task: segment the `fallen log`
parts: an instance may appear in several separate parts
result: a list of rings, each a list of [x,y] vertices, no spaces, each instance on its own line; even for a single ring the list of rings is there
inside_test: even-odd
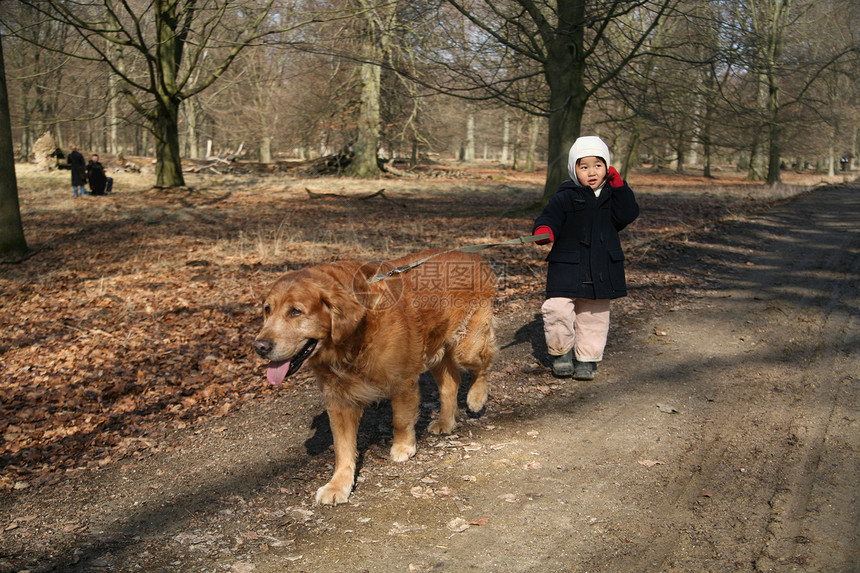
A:
[[[333,193],[320,193],[314,192],[309,189],[305,188],[306,193],[309,195],[309,198],[314,199],[324,197],[331,197],[356,200],[365,201],[378,197],[394,204],[402,208],[407,208],[407,206],[399,202],[392,199],[385,194],[385,189],[382,189],[369,195],[363,196],[356,196]]]

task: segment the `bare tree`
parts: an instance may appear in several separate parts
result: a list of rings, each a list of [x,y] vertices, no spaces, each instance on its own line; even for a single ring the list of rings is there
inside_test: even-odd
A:
[[[788,24],[792,0],[761,0],[751,3],[755,33],[762,39],[759,52],[762,69],[763,86],[766,90],[766,113],[768,140],[768,157],[767,183],[772,184],[780,182],[780,172],[782,133],[782,124],[780,116],[781,96],[780,78],[782,65],[782,55],[786,28]]]
[[[199,104],[229,133],[228,137],[248,144],[252,153],[256,151],[259,161],[265,163],[273,163],[273,149],[277,148],[294,105],[291,100],[296,94],[289,89],[290,77],[287,71],[288,57],[284,52],[273,46],[262,46],[243,54],[231,70],[225,76],[217,91],[213,90],[207,102]],[[194,100],[187,100],[186,105],[187,123],[190,131],[192,127],[192,109],[188,104]]]
[[[18,198],[17,183],[15,169],[8,96],[2,45],[2,36],[0,36],[0,259],[5,261],[12,260],[18,260],[27,255],[28,249],[23,229]]]
[[[466,34],[459,33],[460,23],[451,18],[439,18],[443,22],[451,22],[458,33],[449,35],[454,40],[466,39],[469,44],[460,48],[468,58],[468,66],[446,64],[450,57],[438,58],[436,62],[445,64],[455,82],[443,88],[466,97],[492,97],[519,108],[548,117],[548,168],[543,197],[546,201],[567,176],[567,151],[580,133],[586,103],[638,54],[643,43],[675,4],[676,0],[614,0],[598,3],[581,0],[447,0],[471,25]],[[521,100],[513,86],[541,74],[547,88],[545,92],[531,92],[535,99]],[[498,68],[506,52],[513,52],[524,61],[519,71]],[[630,26],[632,19],[621,19],[636,13],[643,27]]]
[[[381,75],[382,69],[380,65],[387,61],[391,48],[391,32],[396,21],[397,2],[375,2],[371,0],[355,0],[358,8],[354,23],[357,33],[357,42],[361,93],[353,160],[345,171],[347,175],[359,177],[373,177],[379,174],[377,154],[380,140],[380,117],[382,80]]]
[[[731,105],[738,105],[741,116],[759,120],[747,124],[750,129],[750,178],[759,178],[757,158],[760,149],[766,164],[766,179],[769,184],[779,183],[782,163],[782,152],[788,135],[803,115],[797,110],[813,103],[812,95],[827,71],[857,51],[856,28],[851,29],[852,18],[839,15],[857,14],[856,2],[837,0],[754,0],[748,3],[725,3],[733,9],[725,11],[727,18],[725,31],[739,30],[738,43],[741,47],[741,64],[736,71],[737,81],[747,86],[747,101],[735,97]],[[823,43],[827,49],[810,49]],[[820,34],[824,23],[828,33]]]
[[[61,125],[89,115],[87,102],[82,102],[77,96],[84,81],[80,80],[91,72],[77,62],[71,62],[59,52],[70,47],[71,29],[56,22],[46,22],[33,10],[22,4],[8,2],[0,4],[1,21],[12,20],[18,23],[21,36],[25,37],[26,41],[6,35],[6,56],[7,85],[10,95],[10,111],[18,126],[19,157],[25,160],[29,157],[33,143],[47,131],[51,131],[58,145],[64,145]],[[49,49],[38,48],[38,44],[51,47]]]
[[[433,20],[429,17],[431,5],[424,3],[408,3],[397,0],[350,0],[345,3],[352,12],[350,25],[340,28],[324,23],[301,49],[311,53],[330,56],[343,63],[344,69],[350,69],[353,77],[346,90],[337,95],[353,109],[349,125],[347,142],[354,156],[344,172],[349,176],[372,177],[379,174],[379,151],[383,146],[390,153],[408,143],[414,161],[419,147],[428,145],[428,137],[422,132],[426,115],[421,111],[427,93],[420,93],[421,82],[410,81],[426,73],[418,70],[416,50],[432,36]]]
[[[279,33],[318,19],[321,15],[302,17],[300,13],[285,9],[274,16],[275,0],[257,2],[241,0],[152,0],[148,2],[129,0],[96,0],[71,3],[60,0],[19,0],[49,20],[69,26],[78,33],[87,48],[67,55],[104,63],[120,78],[122,92],[132,107],[145,118],[155,138],[157,186],[184,186],[181,166],[178,125],[180,103],[209,88],[233,62],[241,51]],[[13,21],[5,25],[17,35],[23,32]],[[190,79],[196,75],[200,78],[192,85]]]

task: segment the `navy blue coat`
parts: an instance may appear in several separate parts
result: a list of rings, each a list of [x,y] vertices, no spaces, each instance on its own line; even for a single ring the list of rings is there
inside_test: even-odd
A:
[[[546,289],[547,298],[558,297],[597,299],[610,299],[622,297],[627,295],[624,267],[624,257],[618,233],[637,218],[640,210],[632,191],[625,181],[623,187],[612,188],[606,183],[597,198],[591,188],[578,186],[571,181],[565,181],[547,204],[535,222],[534,229],[542,225],[547,225],[552,229],[554,241],[547,257],[548,265]]]

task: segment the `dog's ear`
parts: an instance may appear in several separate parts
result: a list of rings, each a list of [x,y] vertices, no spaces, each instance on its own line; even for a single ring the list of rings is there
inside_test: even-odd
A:
[[[365,315],[366,309],[356,298],[353,294],[341,285],[337,285],[323,293],[323,302],[328,306],[331,316],[331,337],[335,344],[341,343],[357,329]]]

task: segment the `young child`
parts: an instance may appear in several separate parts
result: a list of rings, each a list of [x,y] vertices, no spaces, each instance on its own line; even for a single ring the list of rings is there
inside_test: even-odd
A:
[[[545,335],[549,353],[553,358],[552,371],[558,377],[572,376],[578,380],[592,380],[597,362],[601,361],[608,336],[610,312],[610,299],[627,296],[623,262],[624,258],[618,233],[638,217],[639,209],[632,190],[610,164],[610,154],[607,146],[598,136],[579,137],[570,149],[568,167],[571,180],[563,182],[534,223],[533,235],[549,233],[549,240],[540,240],[539,244],[554,243],[547,257],[548,265],[545,301],[542,308]]]

